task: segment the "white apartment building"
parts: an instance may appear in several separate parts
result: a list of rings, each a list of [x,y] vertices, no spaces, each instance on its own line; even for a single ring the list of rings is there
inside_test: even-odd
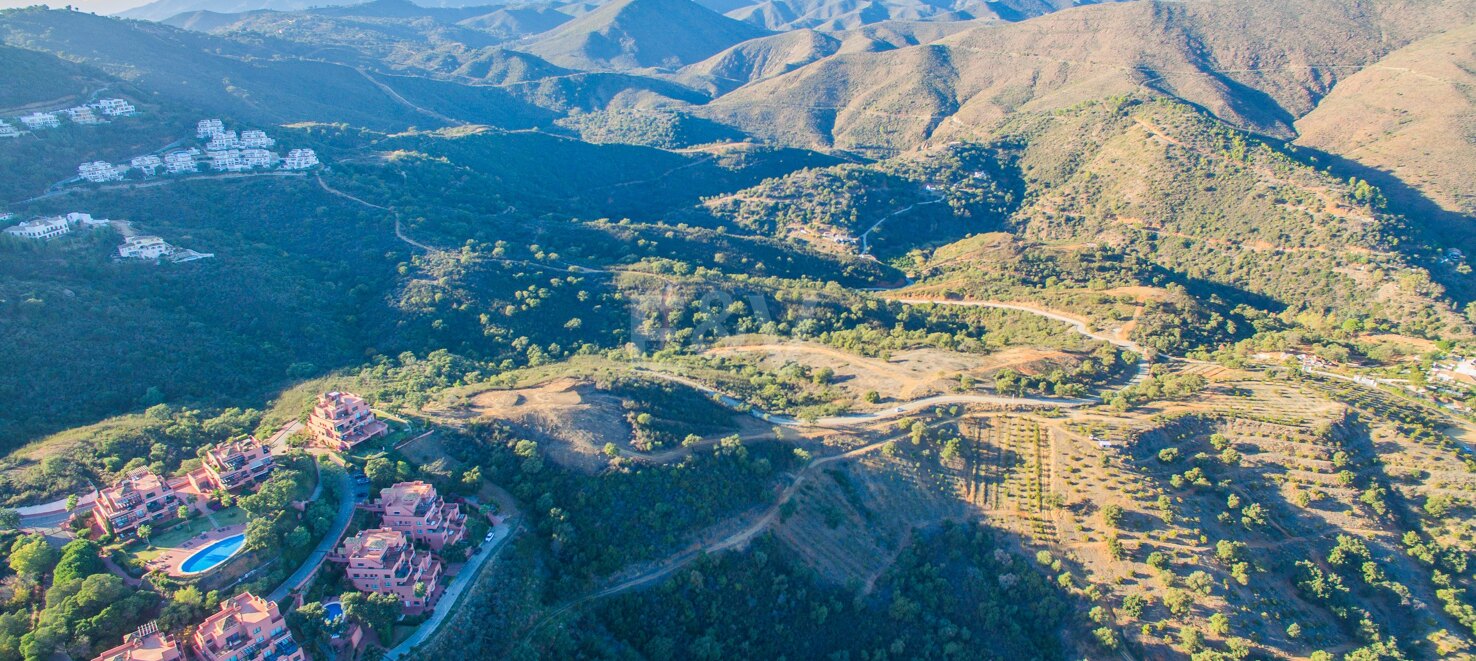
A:
[[[292,170],[307,169],[319,165],[319,161],[313,149],[292,149],[284,160],[281,167],[288,170]]]
[[[128,168],[124,165],[115,165],[101,161],[81,164],[78,169],[79,176],[88,181],[95,183],[99,183],[122,180]]]
[[[10,124],[0,120],[0,138],[14,138],[18,137],[22,134],[17,128]]]
[[[163,167],[163,161],[160,157],[152,155],[137,156],[130,160],[130,165],[134,168],[141,169],[147,176],[154,176],[158,168]]]
[[[53,238],[70,232],[71,225],[66,218],[59,216],[29,220],[3,230],[8,234],[23,238],[44,240]]]
[[[110,116],[116,116],[132,114],[136,111],[135,107],[124,99],[118,98],[112,98],[110,99],[103,99],[94,104],[102,114]]]
[[[241,144],[236,132],[232,131],[223,131],[212,136],[206,146],[206,151],[220,151],[240,148]]]
[[[240,146],[244,148],[272,148],[275,144],[275,140],[267,135],[263,130],[246,130],[241,132],[239,139]]]
[[[197,137],[200,139],[206,139],[211,138],[225,131],[224,126],[222,121],[218,119],[204,119],[197,122]]]
[[[241,151],[240,156],[241,162],[244,167],[249,168],[259,167],[264,168],[271,168],[276,164],[279,158],[276,154],[264,149],[246,149]]]
[[[92,108],[85,106],[76,106],[78,107],[69,108],[62,111],[74,123],[81,125],[91,125],[100,124],[102,121],[94,112]]]
[[[165,242],[159,236],[133,236],[128,238],[118,248],[119,256],[123,258],[138,259],[156,259],[174,253],[174,247]]]
[[[55,114],[37,112],[20,118],[20,121],[29,129],[34,130],[46,128],[55,128],[60,126],[60,120]]]
[[[168,173],[172,174],[189,173],[193,173],[197,171],[197,164],[193,155],[187,152],[171,152],[164,157],[163,162]]]
[[[232,149],[223,151],[214,151],[209,153],[211,160],[211,168],[217,171],[228,172],[236,172],[246,168],[242,161],[241,154],[239,150]]]

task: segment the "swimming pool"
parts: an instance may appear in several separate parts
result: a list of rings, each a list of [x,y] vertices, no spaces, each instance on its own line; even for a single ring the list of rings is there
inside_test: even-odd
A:
[[[201,549],[184,560],[180,566],[180,572],[187,575],[201,573],[215,568],[236,554],[244,544],[245,534],[237,534],[217,541]]]
[[[343,615],[343,607],[339,601],[331,601],[323,605],[326,613],[325,624],[330,624],[336,619]]]

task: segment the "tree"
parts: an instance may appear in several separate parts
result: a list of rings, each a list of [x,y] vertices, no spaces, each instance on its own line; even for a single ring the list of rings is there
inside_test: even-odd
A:
[[[71,512],[75,510],[79,503],[79,497],[75,494],[71,494],[67,497],[65,507],[66,511]]]
[[[462,493],[469,495],[474,494],[480,489],[482,480],[481,470],[479,466],[473,466],[472,468],[464,472],[460,479],[459,484]]]
[[[863,398],[864,401],[870,404],[876,404],[880,402],[881,398],[880,393],[874,390],[869,390],[864,393]]]
[[[21,519],[20,515],[16,510],[5,508],[0,508],[0,530],[13,530],[19,528],[21,524]]]
[[[392,594],[350,592],[342,595],[340,599],[346,615],[378,634],[382,640],[389,640],[394,620],[399,615],[401,608],[399,598]]]
[[[181,519],[187,519],[190,517],[192,510],[188,505],[179,505],[176,510],[176,516]]]
[[[9,563],[12,570],[19,574],[34,578],[39,577],[52,568],[57,560],[57,553],[47,542],[44,536],[37,534],[18,538],[14,541],[10,550]]]
[[[100,557],[100,548],[97,543],[86,539],[75,539],[62,547],[61,556],[53,572],[53,585],[65,583],[94,574],[102,573],[105,569]]]
[[[1120,505],[1114,504],[1110,504],[1103,507],[1102,512],[1103,521],[1107,526],[1115,529],[1119,527],[1124,514],[1124,510]]]
[[[395,463],[384,457],[372,457],[365,463],[365,473],[375,488],[380,489],[392,486],[396,479],[396,468]]]
[[[145,542],[148,546],[153,547],[150,539],[152,535],[153,529],[150,524],[142,524],[136,528],[136,535]]]

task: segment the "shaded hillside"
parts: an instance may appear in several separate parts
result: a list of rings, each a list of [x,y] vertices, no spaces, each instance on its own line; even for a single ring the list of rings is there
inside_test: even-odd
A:
[[[585,69],[658,67],[672,69],[699,61],[735,44],[766,34],[762,29],[724,17],[687,0],[617,0],[557,28],[528,45],[527,50],[562,66]]]
[[[828,30],[845,30],[887,21],[944,21],[978,19],[1018,21],[1083,4],[1095,4],[1096,0],[1078,2],[1070,0],[813,0],[703,0],[700,4],[720,13],[773,30],[815,29]]]
[[[1429,33],[1444,21],[1468,20],[1476,9],[1471,2],[1393,1],[1353,5],[1335,0],[1290,5],[1251,0],[1208,3],[1127,3],[1061,11],[1020,23],[978,27],[921,47],[832,57],[783,75],[738,89],[705,109],[709,116],[788,143],[861,150],[901,150],[934,138],[968,137],[997,124],[1011,112],[1062,108],[1084,100],[1145,89],[1183,98],[1243,128],[1290,138],[1295,117],[1305,114],[1339,79],[1373,62],[1391,50]]]
[[[677,79],[691,86],[704,88],[719,96],[751,82],[779,75],[833,54],[841,48],[841,41],[833,36],[807,29],[792,31],[746,41],[683,69]]]
[[[76,97],[101,84],[96,74],[88,72],[75,64],[45,53],[4,46],[0,46],[0,61],[4,61],[6,75],[0,78],[0,109],[16,109],[37,103],[60,102]]]
[[[1476,215],[1476,25],[1468,25],[1409,45],[1339,83],[1315,109],[1297,122],[1297,143],[1330,152],[1392,175],[1422,192],[1446,210]]]

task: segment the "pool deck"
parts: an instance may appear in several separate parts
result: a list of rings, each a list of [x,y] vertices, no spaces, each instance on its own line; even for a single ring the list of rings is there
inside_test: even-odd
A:
[[[181,568],[181,564],[193,554],[219,540],[244,533],[246,528],[245,524],[238,524],[205,532],[192,538],[179,547],[166,550],[148,564],[149,570],[164,569],[167,574],[174,577],[182,577],[196,575],[184,572]]]

